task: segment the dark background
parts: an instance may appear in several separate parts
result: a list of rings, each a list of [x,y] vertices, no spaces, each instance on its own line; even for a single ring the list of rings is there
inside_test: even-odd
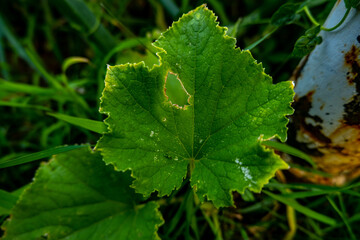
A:
[[[237,46],[242,49],[257,41],[275,28],[270,22],[270,18],[284,2],[276,0],[208,1],[128,0],[44,0],[34,1],[26,0],[4,1],[0,2],[0,161],[66,144],[70,145],[84,143],[95,145],[99,135],[56,119],[45,113],[54,112],[101,121],[105,117],[98,112],[100,95],[103,87],[106,64],[114,65],[123,63],[144,61],[149,65],[156,64],[157,60],[151,43],[176,20],[183,14],[204,3],[215,12],[221,25],[229,28],[228,33],[237,38]],[[260,194],[250,195],[250,199],[236,194],[235,199],[242,208],[254,206],[258,210],[240,213],[233,209],[220,210],[220,215],[225,239],[269,239],[281,239],[288,230],[285,208]],[[302,12],[293,23],[280,27],[265,40],[251,50],[254,58],[263,63],[266,73],[272,76],[274,82],[288,80],[300,60],[291,55],[295,42],[312,24]],[[30,182],[40,162],[36,162],[0,170],[0,190],[13,191]],[[325,226],[317,223],[320,232],[314,230],[314,221],[299,214],[298,219],[299,229],[295,239],[347,239],[347,230],[344,224],[336,229],[329,229]],[[312,0],[311,11],[320,23],[324,21],[334,4],[334,0]],[[307,205],[317,203],[329,215],[341,219],[326,201],[325,196],[302,202]],[[165,220],[170,219],[177,206],[166,209]],[[208,227],[204,226],[203,239],[213,239]],[[15,84],[10,86],[4,87],[3,81]],[[347,206],[356,203],[348,198]],[[5,219],[0,216],[0,223]],[[273,212],[274,216],[266,217]]]

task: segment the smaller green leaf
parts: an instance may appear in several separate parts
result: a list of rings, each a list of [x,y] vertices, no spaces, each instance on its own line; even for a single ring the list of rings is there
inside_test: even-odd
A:
[[[27,188],[28,184],[12,192],[11,193],[0,189],[0,216],[7,215],[9,215],[11,211],[11,210],[15,205],[19,197],[26,188]]]
[[[57,155],[48,163],[41,166],[35,175],[34,182],[24,191],[16,205],[12,210],[10,219],[2,226],[5,231],[3,240],[27,240],[38,239],[97,240],[101,239],[116,240],[158,239],[156,231],[163,221],[156,203],[151,201],[144,203],[140,202],[142,199],[140,195],[135,194],[134,190],[129,187],[132,181],[129,172],[121,173],[114,171],[113,166],[106,166],[102,160],[100,154],[94,153],[88,148],[77,149],[71,152]]]
[[[52,148],[42,151],[25,155],[23,156],[17,157],[13,159],[7,159],[4,161],[0,162],[0,169],[23,164],[31,162],[45,158],[47,158],[53,155],[69,151],[79,148],[83,148],[88,146],[86,145],[74,145],[70,146],[60,146]]]
[[[0,189],[0,216],[2,215],[6,215],[10,214],[10,211],[16,203],[16,202],[18,198],[17,196],[10,193],[6,191]]]
[[[315,47],[322,42],[322,40],[321,36],[317,36],[321,29],[320,25],[317,26],[312,28],[306,31],[304,35],[299,38],[296,42],[293,50],[292,55],[296,57],[302,57],[307,55],[310,54]]]
[[[350,7],[354,8],[358,8],[360,5],[360,0],[344,0],[346,8],[352,8]]]
[[[82,127],[91,131],[102,134],[107,132],[107,128],[105,124],[105,123],[99,121],[82,118],[70,116],[69,115],[54,113],[47,113],[47,114],[56,118],[64,121],[77,126]]]
[[[272,24],[279,27],[284,25],[289,24],[295,21],[298,17],[297,11],[298,11],[301,5],[296,3],[287,3],[283,5],[273,14],[273,15],[271,18],[271,24]]]
[[[314,211],[300,204],[293,199],[289,199],[285,197],[278,195],[272,193],[265,190],[263,190],[264,193],[268,195],[272,198],[289,206],[292,207],[297,211],[305,215],[315,219],[319,221],[330,225],[333,226],[336,224],[336,220],[334,219]]]

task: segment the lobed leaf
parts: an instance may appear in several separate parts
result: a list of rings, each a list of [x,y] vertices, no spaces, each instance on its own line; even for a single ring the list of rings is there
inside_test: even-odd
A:
[[[140,196],[135,194],[132,188],[128,188],[131,181],[129,174],[115,172],[111,166],[105,166],[99,154],[91,153],[88,148],[81,148],[70,152],[57,155],[48,163],[41,166],[37,172],[33,183],[23,193],[11,213],[11,218],[7,220],[3,226],[5,230],[4,240],[11,239],[23,240],[40,239],[95,239],[115,239],[153,239],[157,238],[156,230],[163,221],[157,209],[158,205],[152,201],[145,204],[139,204]]]
[[[271,23],[274,25],[279,27],[284,25],[289,24],[295,21],[298,17],[297,11],[301,8],[301,4],[297,3],[286,3],[280,7],[273,15],[271,18]]]
[[[143,63],[121,65],[108,67],[100,110],[109,116],[105,121],[110,131],[101,138],[96,147],[101,153],[105,162],[113,164],[116,169],[123,171],[130,169],[135,180],[133,184],[137,192],[147,196],[156,190],[160,196],[169,195],[175,188],[179,188],[184,178],[190,177],[192,187],[196,189],[201,200],[211,199],[217,207],[233,205],[231,191],[243,192],[247,188],[259,192],[264,184],[272,177],[277,169],[283,169],[288,167],[276,154],[261,145],[262,140],[278,136],[283,142],[286,138],[286,125],[288,121],[285,116],[294,112],[290,106],[293,96],[292,83],[284,82],[273,85],[271,77],[265,74],[262,65],[256,63],[249,51],[242,51],[235,47],[235,39],[226,35],[226,28],[219,27],[214,14],[204,6],[200,7],[184,15],[153,44],[159,49],[160,65],[149,69]],[[172,103],[165,91],[166,80],[169,74],[176,75],[184,91],[189,95],[188,104],[181,106]]]
[[[322,40],[322,37],[318,35],[321,29],[320,25],[314,27],[307,30],[304,35],[299,38],[296,42],[293,50],[292,55],[296,57],[303,57],[311,53],[318,44],[321,44]]]

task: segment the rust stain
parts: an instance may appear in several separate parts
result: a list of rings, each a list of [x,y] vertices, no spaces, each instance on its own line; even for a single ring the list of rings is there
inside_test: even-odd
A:
[[[292,169],[291,172],[298,177],[307,181],[333,185],[341,185],[356,177],[360,176],[360,125],[352,126],[342,123],[342,125],[328,137],[333,141],[329,144],[325,144],[317,142],[317,148],[323,155],[312,155],[312,158],[317,165],[318,169],[332,175],[331,177],[325,177],[314,174],[305,172],[298,169]],[[316,138],[311,140],[316,142]]]
[[[356,91],[351,99],[344,106],[344,115],[340,125],[331,135],[324,135],[321,127],[322,119],[317,116],[313,116],[309,114],[312,104],[315,91],[310,91],[306,96],[298,97],[293,105],[296,110],[289,129],[289,135],[296,136],[295,139],[289,138],[288,143],[293,146],[309,154],[317,165],[318,169],[331,175],[331,177],[326,177],[294,168],[290,169],[292,173],[303,180],[318,183],[334,185],[342,185],[351,180],[360,176],[360,47],[353,44],[349,50],[343,52],[344,60],[344,65],[348,71],[346,74],[346,80],[349,85],[355,87]],[[356,39],[360,44],[360,35]],[[291,160],[296,162],[296,158],[291,158]],[[300,75],[293,74],[293,78]],[[308,122],[310,117],[312,124]],[[325,115],[330,115],[330,113],[325,113]],[[322,111],[323,106],[319,107]]]
[[[345,61],[345,65],[351,70],[347,73],[347,79],[350,85],[354,84],[355,83],[359,86],[355,86],[357,87],[357,91],[360,92],[360,61],[359,59],[360,53],[360,49],[358,48],[354,45],[353,44],[350,50],[351,51],[346,52],[344,56]]]
[[[345,65],[349,70],[346,75],[347,80],[349,85],[355,85],[357,93],[352,99],[352,100],[344,105],[345,112],[344,117],[345,123],[349,125],[360,125],[360,57],[359,59],[360,53],[360,49],[354,45],[352,45],[351,49],[344,55]]]
[[[338,177],[326,177],[312,173],[308,172],[296,168],[293,168],[289,169],[289,171],[298,178],[305,182],[309,182],[317,184],[325,185],[329,185],[333,186],[333,185],[337,186],[341,186],[345,184],[346,183],[346,179],[342,176]]]
[[[317,123],[321,123],[324,121],[320,117],[315,115],[315,116],[309,114],[309,112],[312,107],[312,103],[313,99],[312,98],[315,92],[315,90],[313,90],[309,92],[304,96],[300,98],[295,102],[294,101],[293,107],[295,108],[295,112],[293,116],[294,124],[296,129],[301,129],[299,130],[303,132],[320,142],[327,144],[331,143],[331,139],[326,136],[322,133],[322,127],[319,125],[313,125],[306,122],[306,119],[309,118],[313,120]]]
[[[315,90],[313,90],[309,92],[306,94],[306,96],[310,102],[312,102],[312,98],[315,92]]]
[[[344,120],[346,124],[351,125],[360,125],[360,93],[357,94],[359,95],[354,96],[350,102],[344,105],[345,112],[344,116]]]

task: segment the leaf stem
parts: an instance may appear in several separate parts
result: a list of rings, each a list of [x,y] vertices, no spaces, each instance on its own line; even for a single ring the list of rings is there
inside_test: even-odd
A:
[[[344,15],[338,24],[331,28],[329,28],[321,27],[322,30],[327,31],[332,31],[336,29],[340,26],[342,25],[342,24],[346,19],[349,14],[349,13],[351,9],[352,8],[348,8],[345,13]]]
[[[312,15],[308,7],[309,6],[305,6],[303,9],[310,21],[316,26],[320,25]]]
[[[342,24],[346,19],[350,12],[351,8],[348,8],[345,13],[340,22],[333,27],[329,28],[324,28],[326,27],[321,26],[321,30],[328,31],[332,31],[336,29],[340,26],[342,25]],[[309,9],[308,6],[304,6],[302,10],[304,10],[304,11],[311,22],[316,26],[320,25],[318,21],[314,18]]]

